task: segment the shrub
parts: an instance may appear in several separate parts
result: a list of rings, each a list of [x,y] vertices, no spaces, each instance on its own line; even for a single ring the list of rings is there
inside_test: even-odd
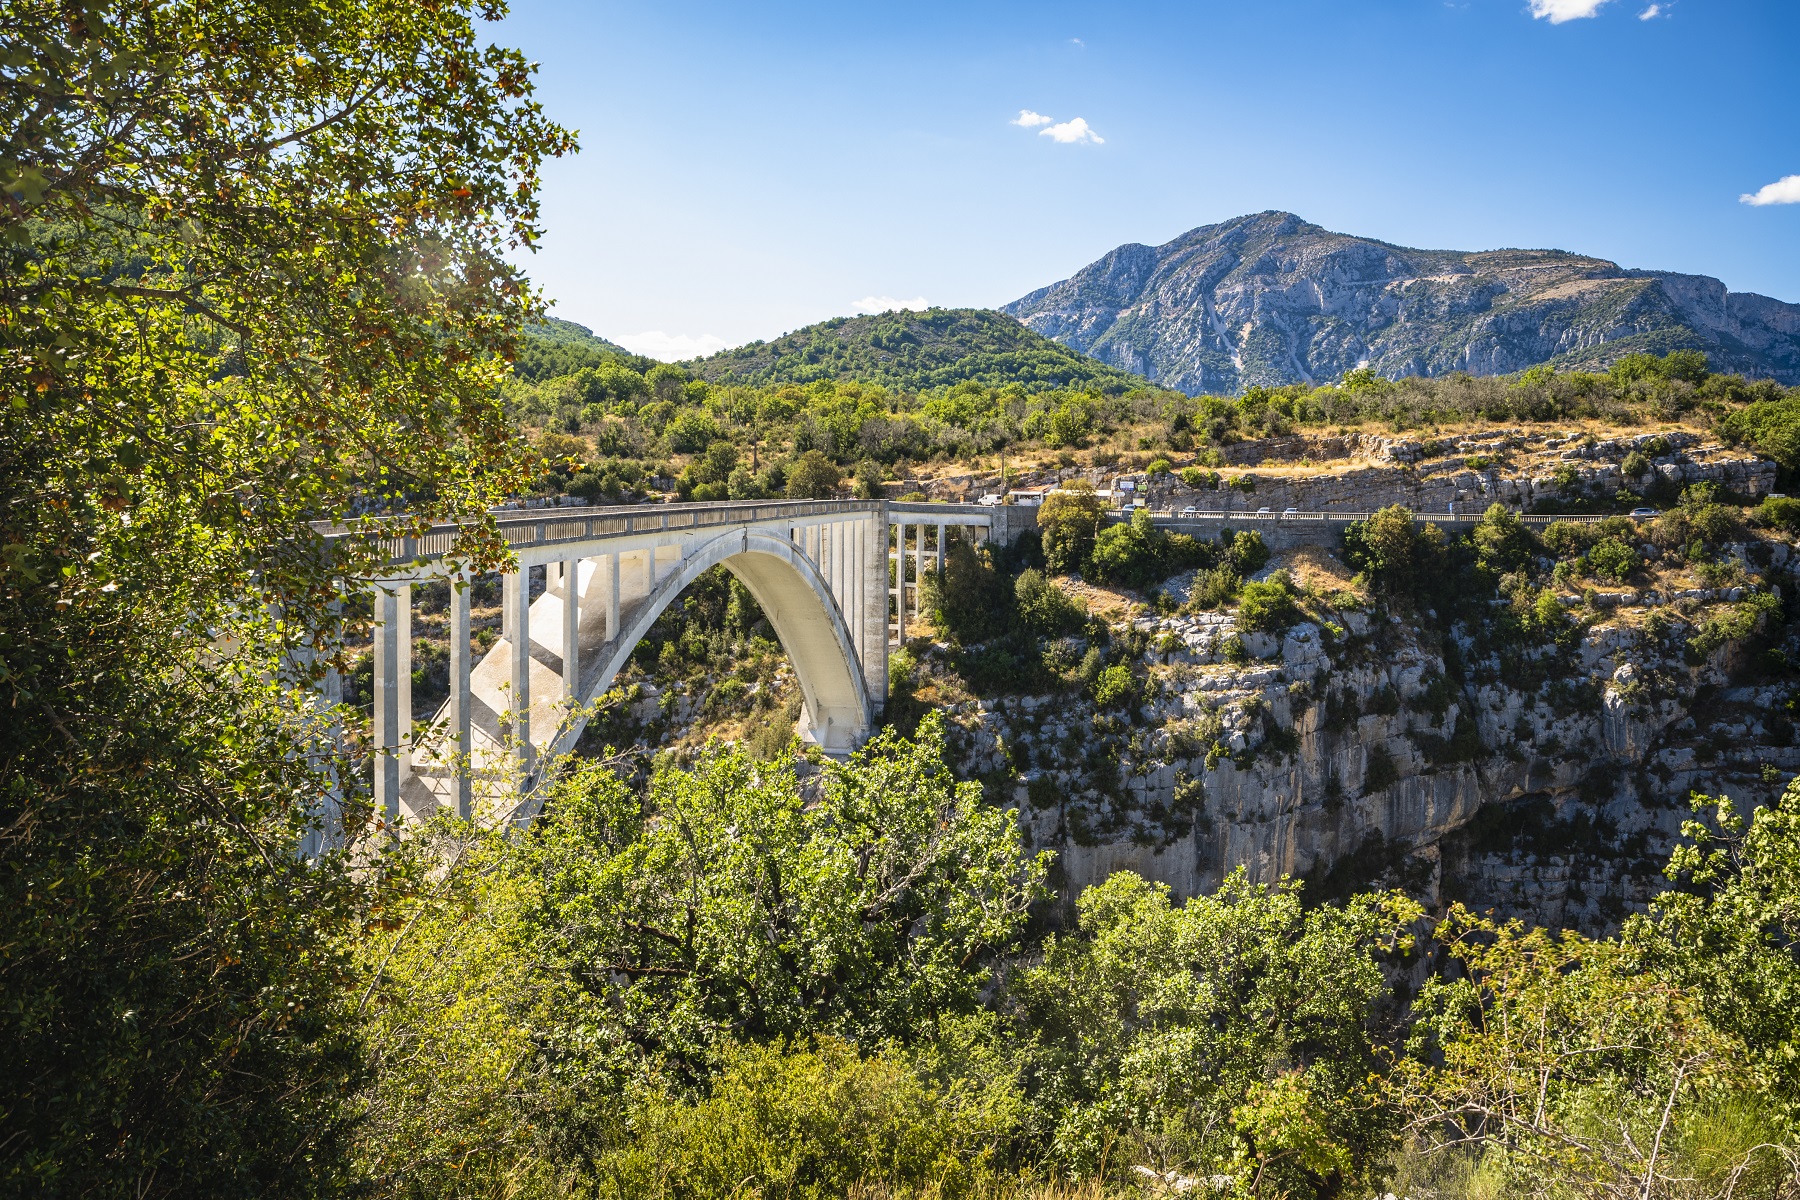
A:
[[[1354,566],[1366,572],[1381,589],[1393,595],[1413,595],[1441,581],[1437,577],[1443,569],[1446,543],[1441,527],[1432,524],[1418,525],[1411,511],[1400,505],[1393,505],[1379,511],[1366,521],[1354,523],[1344,533],[1346,559]]]
[[[1200,490],[1217,490],[1220,484],[1220,475],[1215,471],[1206,471],[1194,465],[1182,469],[1179,474],[1182,481],[1189,489]]]
[[[1262,569],[1272,555],[1258,531],[1238,531],[1231,539],[1227,554],[1230,566],[1241,576],[1249,576]]]
[[[1558,558],[1575,558],[1584,553],[1596,540],[1596,533],[1588,523],[1570,521],[1554,521],[1547,526],[1542,535],[1543,544]]]
[[[1199,610],[1215,609],[1237,598],[1241,584],[1241,576],[1227,563],[1210,569],[1197,572],[1190,594],[1190,604]]]
[[[1172,471],[1172,463],[1166,458],[1159,457],[1151,462],[1146,469],[1148,474],[1152,476],[1167,475]]]
[[[1299,620],[1301,615],[1294,601],[1295,594],[1290,578],[1285,571],[1277,571],[1267,582],[1253,582],[1243,585],[1237,618],[1238,625],[1243,629],[1256,632],[1281,632]]]
[[[1124,703],[1134,694],[1134,683],[1128,665],[1117,664],[1100,671],[1093,681],[1092,694],[1095,704],[1102,709]]]
[[[816,1200],[858,1194],[928,1194],[948,1199],[971,1195],[990,1173],[996,1147],[1010,1138],[1023,1108],[1013,1076],[1002,1071],[984,1087],[937,1089],[892,1052],[864,1057],[848,1042],[825,1036],[806,1046],[746,1045],[730,1047],[707,1097],[694,1103],[667,1092],[639,1106],[632,1116],[633,1137],[597,1164],[597,1173],[622,1194],[654,1199],[716,1200],[751,1195]]]
[[[1616,538],[1608,537],[1596,543],[1586,554],[1587,568],[1601,578],[1617,583],[1622,582],[1640,566],[1641,561],[1637,551]]]
[[[1754,511],[1754,519],[1764,527],[1781,529],[1790,533],[1800,532],[1800,499],[1787,496],[1771,496],[1763,500]]]
[[[1621,465],[1621,471],[1628,478],[1639,479],[1649,473],[1651,465],[1649,459],[1640,451],[1634,450],[1626,455]]]
[[[928,572],[923,582],[925,601],[939,626],[954,640],[966,644],[984,641],[1005,632],[1010,624],[1013,596],[1006,579],[995,569],[986,550],[958,540],[946,550],[943,578],[939,579],[935,571]]]
[[[1014,584],[1014,604],[1020,623],[1037,635],[1052,636],[1072,632],[1080,627],[1085,615],[1084,607],[1034,567],[1021,573]]]
[[[1481,564],[1499,572],[1516,570],[1530,559],[1533,547],[1531,536],[1518,515],[1497,502],[1490,507],[1471,533]]]
[[[1396,764],[1385,746],[1377,745],[1368,752],[1363,781],[1363,791],[1365,795],[1371,795],[1385,789],[1399,780],[1399,772]]]

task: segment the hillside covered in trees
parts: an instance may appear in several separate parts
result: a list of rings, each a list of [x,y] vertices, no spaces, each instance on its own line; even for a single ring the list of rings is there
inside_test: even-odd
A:
[[[1043,337],[1003,314],[981,309],[933,309],[923,312],[902,311],[829,320],[765,342],[755,342],[682,365],[698,379],[714,384],[763,386],[787,383],[806,384],[829,380],[874,383],[890,388],[919,391],[943,388],[970,381],[993,388],[1010,384],[1032,391],[1062,388],[1114,390],[1144,383],[1141,379]]]

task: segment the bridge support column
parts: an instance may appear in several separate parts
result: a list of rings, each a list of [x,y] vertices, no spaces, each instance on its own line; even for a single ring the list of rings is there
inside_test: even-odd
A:
[[[374,694],[374,799],[385,820],[391,825],[398,822],[401,785],[409,774],[405,742],[410,732],[410,583],[387,582],[377,585],[375,597]]]
[[[456,815],[465,820],[472,818],[472,781],[473,763],[470,616],[472,580],[466,571],[450,578],[450,673],[449,724],[455,759],[453,767],[451,791]]]
[[[925,551],[926,547],[925,526],[922,522],[916,526],[916,545],[914,569],[914,606],[913,613],[915,620],[922,620],[922,587],[925,577]]]
[[[503,577],[503,623],[510,650],[512,727],[510,731],[518,744],[515,751],[519,775],[519,787],[523,790],[535,765],[535,755],[531,740],[530,693],[531,638],[530,625],[529,568],[522,568]]]
[[[906,524],[902,521],[893,526],[895,537],[893,598],[895,615],[895,644],[904,645],[906,638]]]
[[[940,523],[936,527],[936,572],[941,584],[945,567],[946,550],[945,546],[946,524]]]
[[[620,554],[615,553],[605,556],[606,570],[609,582],[606,592],[607,601],[605,632],[606,640],[610,642],[620,636]]]
[[[861,544],[857,562],[862,596],[857,630],[865,683],[872,707],[877,714],[884,708],[887,689],[888,633],[888,562],[887,535],[889,526],[884,503],[881,510],[859,521]]]
[[[580,586],[580,559],[567,559],[562,564],[563,609],[562,632],[562,699],[567,713],[572,713],[577,703],[579,668]]]

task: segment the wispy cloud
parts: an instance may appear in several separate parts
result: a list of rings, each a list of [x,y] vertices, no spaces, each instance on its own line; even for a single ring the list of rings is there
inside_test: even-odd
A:
[[[712,334],[691,335],[683,334],[671,334],[658,330],[632,334],[620,334],[614,340],[632,352],[662,361],[678,361],[711,354],[727,348],[730,344],[724,339]]]
[[[1070,37],[1069,43],[1078,48],[1085,49],[1085,42],[1080,37]]]
[[[1784,177],[1761,188],[1757,192],[1744,194],[1739,197],[1741,203],[1756,206],[1762,206],[1782,204],[1800,204],[1800,173]]]
[[[1017,118],[1010,122],[1015,125],[1027,128],[1053,124],[1054,118],[1026,109],[1021,109]]]
[[[1530,0],[1530,11],[1533,18],[1546,19],[1552,24],[1560,24],[1571,20],[1595,17],[1598,11],[1609,0]]]
[[[907,300],[881,295],[870,295],[853,302],[851,311],[867,313],[877,313],[902,310],[923,311],[929,308],[929,302],[922,296]]]
[[[1083,118],[1078,117],[1069,121],[1050,125],[1040,130],[1040,136],[1047,136],[1060,143],[1068,144],[1085,142],[1095,144],[1103,144],[1105,139],[1092,130]]]
[[[1664,10],[1661,4],[1656,3],[1652,3],[1638,14],[1638,18],[1642,21],[1646,21],[1654,19],[1663,14]]]

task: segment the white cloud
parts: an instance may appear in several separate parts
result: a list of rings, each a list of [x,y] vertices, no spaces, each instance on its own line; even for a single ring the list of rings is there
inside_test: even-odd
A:
[[[1017,118],[1010,123],[1023,127],[1028,128],[1052,124],[1054,118],[1026,109],[1022,109]]]
[[[614,340],[632,352],[665,362],[677,361],[713,354],[731,345],[724,339],[712,334],[691,335],[667,333],[658,329],[634,334],[620,334]]]
[[[1534,18],[1547,19],[1553,24],[1560,24],[1571,20],[1594,17],[1598,11],[1609,0],[1530,0],[1530,12]]]
[[[886,296],[869,295],[852,303],[852,312],[877,313],[900,310],[923,311],[930,307],[928,301],[922,296],[907,300]]]
[[[1067,122],[1052,124],[1040,131],[1040,136],[1048,136],[1057,142],[1066,144],[1087,142],[1095,144],[1104,144],[1104,139],[1090,128],[1084,118],[1077,117]]]
[[[1085,43],[1080,37],[1073,37],[1069,39],[1069,43],[1078,48],[1085,49]]]
[[[1753,193],[1747,193],[1740,196],[1740,202],[1755,206],[1800,203],[1800,174],[1786,176],[1765,186]]]
[[[1663,13],[1663,9],[1661,5],[1656,3],[1652,3],[1637,15],[1641,21],[1646,21],[1654,19]]]

